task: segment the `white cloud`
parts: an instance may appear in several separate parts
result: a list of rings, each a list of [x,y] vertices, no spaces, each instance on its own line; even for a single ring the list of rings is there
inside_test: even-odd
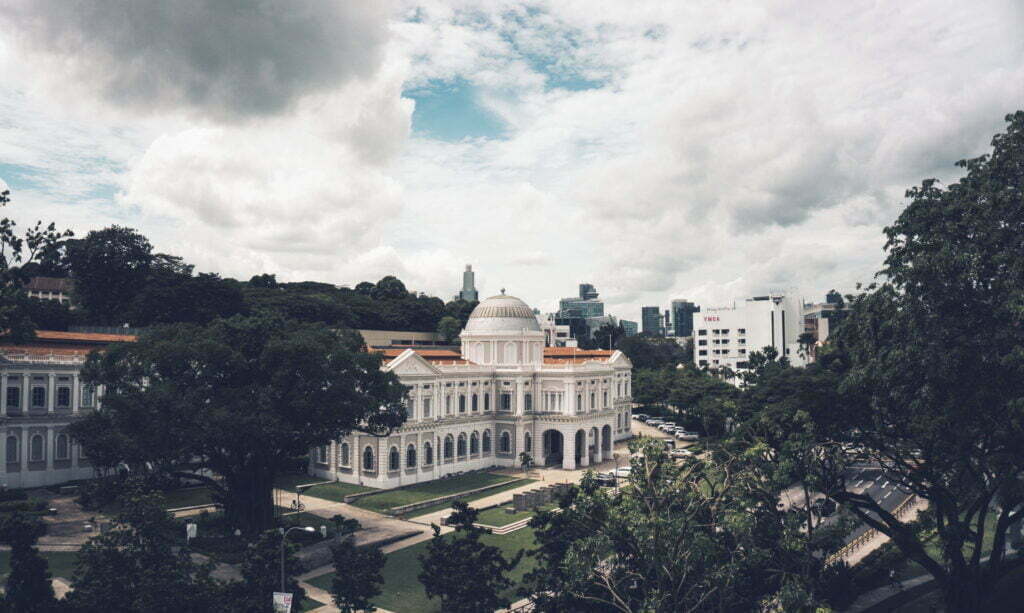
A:
[[[903,208],[902,191],[926,177],[955,178],[954,160],[983,153],[1004,116],[1024,100],[1024,14],[1018,3],[907,2],[867,6],[842,3],[633,3],[584,1],[475,3],[409,0],[396,7],[389,22],[360,3],[315,3],[319,19],[298,19],[284,35],[276,22],[225,14],[222,4],[197,3],[194,15],[173,4],[170,32],[189,27],[188,45],[164,50],[122,38],[106,24],[83,27],[91,12],[53,16],[51,4],[16,5],[16,13],[49,11],[16,45],[0,37],[0,66],[13,68],[18,88],[0,96],[0,148],[0,161],[40,169],[49,188],[16,195],[46,211],[61,211],[58,198],[92,199],[90,181],[123,189],[116,207],[96,201],[76,210],[75,223],[126,221],[150,235],[160,250],[180,253],[203,268],[243,277],[266,270],[285,278],[352,283],[395,273],[412,288],[448,297],[458,288],[463,263],[473,263],[484,295],[503,288],[546,310],[583,281],[595,283],[615,314],[639,320],[639,307],[683,296],[711,306],[765,290],[798,287],[808,298],[868,280],[881,263],[882,230]],[[400,92],[458,78],[507,126],[503,137],[450,143],[410,135],[411,104]],[[94,28],[99,34],[95,47],[54,73],[66,83],[39,76]],[[135,48],[165,79],[154,80],[118,55]],[[72,95],[99,106],[95,118],[58,102]],[[259,59],[287,77],[278,89],[269,87]],[[221,52],[226,64],[179,51],[194,47]],[[137,21],[152,23],[158,9],[147,6]],[[84,88],[81,73],[99,80]]]

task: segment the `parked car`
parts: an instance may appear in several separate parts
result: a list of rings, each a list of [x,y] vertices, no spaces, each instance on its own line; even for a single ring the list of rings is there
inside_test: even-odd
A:
[[[677,426],[674,424],[668,423],[658,424],[658,428],[660,431],[667,432],[674,430]]]
[[[685,449],[675,449],[670,452],[670,456],[677,459],[682,458],[686,458],[694,456],[693,452]]]
[[[628,478],[631,472],[631,467],[627,466],[625,467],[621,467],[614,470],[610,473],[615,477],[621,479]]]
[[[660,425],[666,423],[664,420],[657,418],[653,418],[655,419],[649,419],[645,422],[647,425],[654,426]]]
[[[595,476],[595,480],[599,485],[606,486],[612,486],[616,484],[616,477],[614,472],[605,472],[601,473],[597,473]]]
[[[680,432],[676,433],[676,437],[681,440],[690,441],[696,441],[700,439],[699,433],[684,430]]]
[[[632,417],[643,422],[650,418],[649,417],[649,416],[645,414],[634,414]]]

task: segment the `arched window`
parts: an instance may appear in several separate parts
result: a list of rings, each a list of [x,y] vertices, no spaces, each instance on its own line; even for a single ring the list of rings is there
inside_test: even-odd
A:
[[[479,437],[478,433],[474,431],[470,437],[470,453],[475,455],[479,453]]]
[[[603,407],[607,408],[608,404],[608,392],[604,390],[603,395]]]
[[[7,463],[19,463],[19,441],[18,437],[11,435],[6,438],[6,459]]]
[[[36,434],[30,438],[30,461],[42,461],[45,459],[44,452],[44,441],[42,435]]]
[[[466,441],[466,437],[465,433],[461,433],[458,437],[457,446],[457,455],[461,457],[466,455],[467,448]]]
[[[433,452],[431,443],[427,442],[424,445],[424,465],[431,465],[433,462]]]
[[[464,394],[460,394],[458,399],[459,413],[466,413],[466,398]]]
[[[374,470],[374,455],[372,447],[368,446],[364,448],[363,457],[363,470],[371,471]]]
[[[524,451],[528,453],[532,451],[532,438],[529,432],[526,432],[524,439]]]
[[[450,434],[445,437],[444,443],[443,454],[444,459],[447,460],[452,458],[454,454],[454,438]]]
[[[483,434],[482,443],[482,449],[485,454],[491,452],[491,434],[489,430],[485,430]]]
[[[70,458],[69,441],[67,434],[60,434],[56,437],[55,448],[55,459],[60,460],[66,460]]]
[[[583,405],[582,395],[581,394],[577,394],[576,401],[576,407],[577,411],[581,411],[585,408]]]
[[[511,439],[510,434],[506,431],[501,434],[499,450],[503,453],[511,453]]]
[[[446,414],[451,414],[451,396],[446,394],[445,399],[445,410]]]
[[[483,409],[485,412],[490,410],[489,403],[490,394],[489,393],[485,393],[483,397],[484,399]]]
[[[399,451],[397,447],[393,446],[390,450],[389,455],[389,471],[396,471],[400,470],[400,455]]]
[[[407,448],[407,454],[406,463],[408,468],[412,468],[416,467],[417,462],[416,453],[416,449],[413,444],[409,444]]]
[[[478,400],[478,395],[474,393],[471,398],[471,410],[475,412],[478,411],[479,407]]]

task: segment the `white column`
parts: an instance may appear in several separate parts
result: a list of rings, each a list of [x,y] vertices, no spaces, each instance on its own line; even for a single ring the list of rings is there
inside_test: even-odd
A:
[[[72,378],[72,414],[78,414],[81,402],[81,384],[79,375],[76,371]]]
[[[516,404],[514,414],[517,415],[523,415],[525,410],[525,382],[521,379],[517,379],[515,383]]]
[[[589,432],[586,432],[584,438],[584,447],[581,452],[580,466],[585,468],[589,466]]]
[[[338,479],[338,471],[337,467],[338,463],[338,458],[337,439],[330,441],[328,456],[327,460],[329,464],[329,470],[332,480],[337,481]]]
[[[562,434],[563,438],[563,460],[562,467],[566,470],[573,470],[576,468],[575,461],[575,433],[567,434],[563,430]]]
[[[19,445],[21,464],[21,470],[23,475],[28,469],[28,462],[29,454],[28,456],[30,437],[29,439],[29,434],[26,428],[21,428],[18,434],[19,440]]]
[[[47,428],[45,440],[45,448],[44,452],[46,461],[47,470],[52,471],[54,467],[53,461],[54,459],[54,437],[53,428],[48,426]]]
[[[594,463],[599,464],[603,461],[602,448],[603,432],[603,428],[598,428],[595,444],[595,454]]]
[[[31,382],[32,382],[30,374],[23,374],[22,397],[22,403],[20,408],[22,412],[26,412],[29,410],[31,394]]]
[[[47,412],[51,414],[54,412],[56,387],[55,388],[56,377],[54,373],[49,373],[47,377]]]

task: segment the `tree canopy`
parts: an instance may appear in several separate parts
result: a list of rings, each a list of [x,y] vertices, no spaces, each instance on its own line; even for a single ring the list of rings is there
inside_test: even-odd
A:
[[[93,462],[106,469],[123,463],[141,470],[151,469],[168,474],[191,474],[201,470],[211,471],[217,478],[194,475],[208,482],[224,506],[229,522],[250,533],[273,524],[271,492],[274,477],[289,462],[355,428],[384,435],[405,421],[404,388],[393,374],[379,371],[381,356],[361,351],[357,335],[339,335],[325,328],[271,316],[235,317],[206,325],[180,324],[156,327],[135,342],[116,345],[104,353],[91,355],[83,371],[86,381],[107,386],[102,410],[72,424],[72,435],[83,444]]]

